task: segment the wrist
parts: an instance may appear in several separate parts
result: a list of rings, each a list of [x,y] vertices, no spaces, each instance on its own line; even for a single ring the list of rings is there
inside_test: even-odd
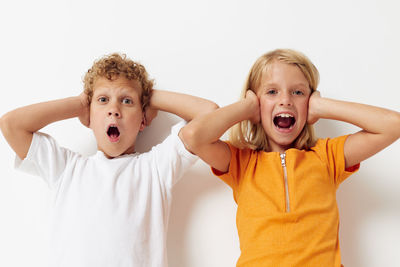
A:
[[[313,110],[315,115],[319,117],[317,118],[321,118],[325,119],[329,117],[329,112],[331,111],[332,107],[331,99],[321,97],[317,99],[316,100],[313,104]]]
[[[241,121],[244,120],[252,120],[256,119],[255,116],[257,117],[257,114],[259,114],[259,106],[258,99],[255,99],[258,101],[254,101],[254,99],[246,98],[242,100],[241,105],[242,108],[237,110],[242,118],[241,117]]]
[[[163,93],[160,90],[156,89],[152,89],[151,96],[149,102],[147,106],[147,108],[152,109],[159,109],[159,99],[162,100],[162,97],[159,95]]]

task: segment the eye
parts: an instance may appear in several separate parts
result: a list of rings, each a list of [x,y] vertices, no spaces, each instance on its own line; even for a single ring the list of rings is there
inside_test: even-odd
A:
[[[267,89],[266,92],[266,94],[273,95],[275,95],[279,92],[275,89]]]
[[[106,97],[99,97],[98,100],[99,101],[97,102],[104,103],[108,102],[108,98]]]
[[[301,90],[294,90],[293,93],[293,95],[300,95],[298,96],[303,95],[304,95],[304,92]]]
[[[122,101],[123,104],[133,104],[133,101],[129,98],[124,98]]]

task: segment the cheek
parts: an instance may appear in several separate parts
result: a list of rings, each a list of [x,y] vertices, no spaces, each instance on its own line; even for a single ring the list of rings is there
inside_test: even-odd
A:
[[[299,103],[297,107],[298,115],[298,119],[301,124],[305,124],[307,120],[308,112],[308,101],[304,101],[300,103]]]
[[[128,124],[133,127],[137,127],[135,126],[140,125],[143,119],[143,114],[140,109],[138,111],[130,113],[126,113],[126,119],[132,123]]]
[[[93,104],[92,102],[89,108],[89,116],[91,120],[95,115],[97,113],[97,109],[96,108]]]
[[[90,114],[90,128],[94,130],[101,126],[102,120],[99,112],[95,112],[97,111],[93,109],[91,109]]]
[[[272,103],[271,103],[268,101],[261,99],[260,100],[260,108],[261,118],[268,119],[270,118],[272,113],[273,107]]]
[[[300,102],[300,111],[306,115],[307,115],[308,111],[308,98],[307,100],[302,102],[301,104]]]

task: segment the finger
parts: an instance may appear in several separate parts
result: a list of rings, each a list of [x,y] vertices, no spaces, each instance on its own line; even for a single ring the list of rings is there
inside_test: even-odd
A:
[[[251,95],[255,93],[251,90],[249,88],[246,92],[245,98],[246,97],[247,98],[251,96]]]
[[[320,97],[321,96],[320,91],[316,90],[311,94],[318,97]]]

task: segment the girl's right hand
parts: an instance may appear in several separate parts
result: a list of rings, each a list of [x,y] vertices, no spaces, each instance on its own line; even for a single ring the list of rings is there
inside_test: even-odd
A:
[[[260,113],[260,107],[259,100],[256,94],[251,90],[247,90],[245,98],[245,102],[246,101],[249,103],[250,107],[250,115],[249,119],[253,124],[257,124],[259,123],[261,118]]]

